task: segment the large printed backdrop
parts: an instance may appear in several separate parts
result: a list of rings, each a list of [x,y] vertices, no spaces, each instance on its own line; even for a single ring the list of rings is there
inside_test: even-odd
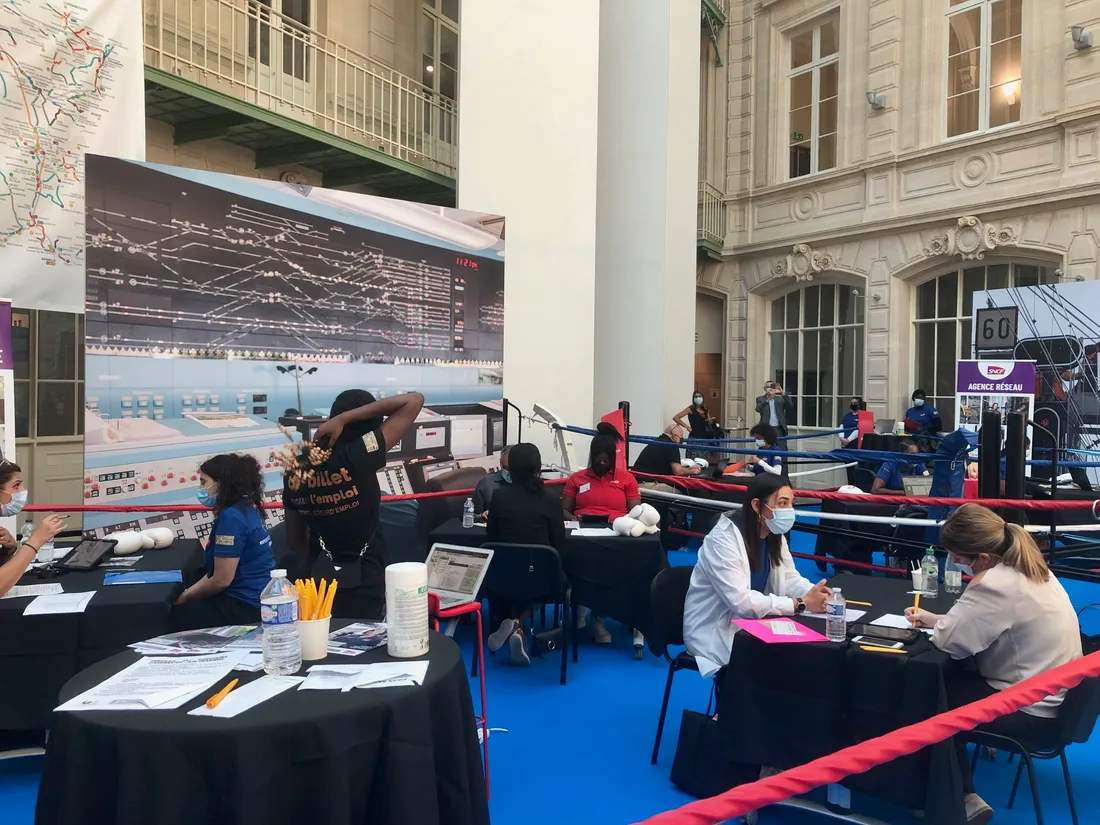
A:
[[[504,247],[502,217],[329,190],[91,156],[87,159],[85,496],[89,503],[166,505],[167,515],[188,535],[194,526],[168,511],[169,505],[194,501],[195,470],[204,457],[226,451],[251,451],[267,468],[270,494],[282,489],[274,452],[287,441],[276,422],[287,411],[323,415],[341,390],[362,387],[381,397],[409,390],[423,391],[429,405],[488,403],[502,398]],[[120,517],[90,515],[84,527],[100,531],[120,525]]]
[[[109,152],[115,156],[140,160],[145,158],[144,80],[141,0],[8,0],[0,3],[0,292],[19,306],[83,313],[84,152]]]

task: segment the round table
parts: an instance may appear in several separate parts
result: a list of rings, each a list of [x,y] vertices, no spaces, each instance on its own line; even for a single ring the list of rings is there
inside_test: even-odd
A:
[[[424,686],[353,690],[349,692],[289,690],[235,717],[223,719],[186,715],[207,697],[203,696],[175,710],[55,712],[37,802],[36,825],[107,822],[118,825],[297,824],[316,822],[337,825],[408,822],[420,825],[480,825],[490,822],[470,690],[458,645],[445,636],[432,632]],[[71,679],[62,690],[61,702],[87,690],[139,658],[128,651],[94,665]],[[329,663],[391,661],[384,648],[355,657],[329,656]],[[233,673],[245,683],[263,674]]]

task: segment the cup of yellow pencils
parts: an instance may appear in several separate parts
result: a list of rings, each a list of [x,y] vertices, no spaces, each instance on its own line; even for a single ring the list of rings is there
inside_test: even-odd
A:
[[[335,579],[330,582],[322,579],[319,588],[313,579],[295,581],[299,599],[299,629],[303,661],[315,661],[323,659],[328,655],[328,642],[332,605],[338,583]]]

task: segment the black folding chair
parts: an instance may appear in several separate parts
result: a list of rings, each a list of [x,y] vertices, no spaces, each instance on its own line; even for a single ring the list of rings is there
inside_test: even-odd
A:
[[[1026,769],[1033,799],[1037,825],[1044,825],[1033,761],[1058,758],[1061,763],[1071,817],[1073,825],[1079,825],[1075,799],[1065,750],[1072,743],[1085,744],[1090,738],[1100,711],[1100,678],[1091,678],[1066,693],[1049,741],[1023,743],[1008,737],[977,730],[960,734],[967,741],[977,745],[971,765],[972,771],[976,768],[978,752],[981,745],[1021,755],[1007,805],[1010,810],[1015,801],[1022,773]]]
[[[650,585],[651,622],[646,641],[651,652],[669,662],[669,667],[650,764],[656,765],[674,676],[678,671],[687,670],[698,672],[698,665],[694,657],[685,651],[673,657],[669,653],[668,646],[683,646],[683,622],[685,602],[693,567],[677,566],[660,571]]]
[[[481,546],[495,551],[483,585],[483,592],[495,596],[536,605],[562,604],[560,685],[566,685],[568,649],[572,641],[574,664],[578,661],[577,637],[573,631],[576,621],[576,608],[571,604],[572,593],[558,551],[551,546],[488,542]],[[532,615],[532,634],[531,649],[534,649],[534,620]]]

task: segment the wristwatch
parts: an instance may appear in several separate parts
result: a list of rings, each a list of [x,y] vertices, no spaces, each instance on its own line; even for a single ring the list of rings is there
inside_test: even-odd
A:
[[[795,615],[800,615],[806,612],[806,604],[802,598],[798,598],[794,601],[796,602],[795,611]]]

